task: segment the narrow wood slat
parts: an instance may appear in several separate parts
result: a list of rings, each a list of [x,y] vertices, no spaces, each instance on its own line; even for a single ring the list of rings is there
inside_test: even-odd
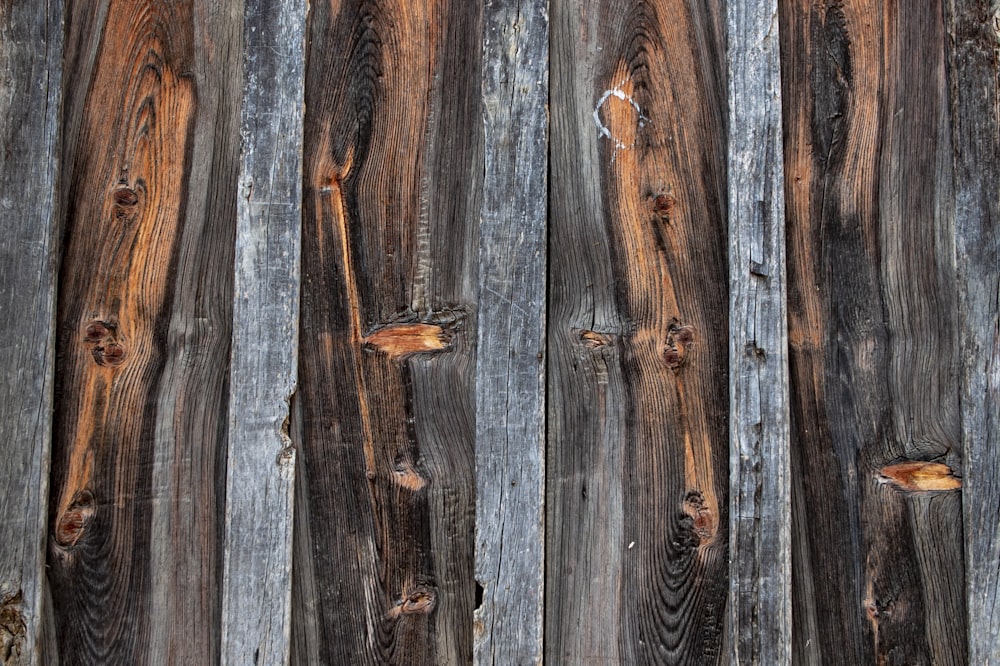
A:
[[[243,148],[237,208],[234,309],[229,412],[229,443],[226,494],[222,629],[222,664],[283,664],[289,661],[290,641],[292,529],[296,452],[287,432],[297,373],[300,253],[305,24],[307,4],[304,0],[251,0],[246,4],[244,29],[245,67],[241,132]]]
[[[482,91],[485,134],[485,163],[479,249],[478,345],[476,359],[476,518],[475,573],[483,598],[475,613],[474,660],[477,664],[528,664],[542,661],[544,526],[545,341],[548,51],[548,0],[489,0],[484,7]]]
[[[725,125],[726,115],[724,12],[722,3],[669,0],[631,4],[625,12],[620,2],[559,0],[552,3],[551,138],[547,507],[546,660],[551,663],[729,664],[725,630],[728,589],[728,375],[729,356]]]
[[[954,201],[943,2],[851,0],[819,6],[810,0],[781,2],[782,77],[785,130],[789,342],[795,481],[795,660],[853,663],[967,664],[961,492],[963,472],[960,409],[960,367],[954,234]]]
[[[970,664],[1000,663],[1000,328],[1000,102],[1000,54],[996,45],[1000,39],[1000,15],[995,4],[984,0],[962,2],[948,1],[945,6],[950,37],[947,41],[955,188],[955,216],[962,368],[961,383],[962,439],[964,453],[963,500]]]
[[[349,0],[312,4],[309,17],[304,158],[302,329],[298,394],[292,425],[299,448],[293,605],[294,664],[462,664],[472,660],[473,558],[475,490],[474,367],[477,234],[482,165],[482,120],[480,100],[481,5],[464,0]]]
[[[729,86],[729,155],[730,377],[730,512],[730,605],[731,657],[734,664],[787,664],[791,663],[791,527],[789,399],[785,300],[786,296],[782,133],[777,2],[730,1],[726,3]]]
[[[49,568],[61,663],[213,662],[218,660],[220,599],[222,497],[231,312],[239,85],[231,73],[239,67],[240,0],[224,2],[103,0],[67,3],[67,20],[62,193],[66,222],[58,311],[58,348],[50,516]]]
[[[44,548],[51,435],[54,352],[54,311],[58,244],[57,181],[63,43],[62,0],[43,2],[0,2],[0,142],[0,313],[0,333],[4,342],[0,351],[0,535],[0,664],[42,664],[43,660],[43,620],[45,589]]]

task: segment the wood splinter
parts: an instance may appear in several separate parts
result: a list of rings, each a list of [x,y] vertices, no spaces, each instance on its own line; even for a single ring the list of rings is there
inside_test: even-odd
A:
[[[962,487],[962,480],[954,475],[952,469],[945,464],[920,461],[910,461],[883,467],[880,473],[880,481],[891,484],[901,490],[913,492],[954,490]]]
[[[398,359],[416,353],[441,352],[449,349],[452,338],[451,333],[437,325],[418,323],[414,324],[394,324],[383,327],[364,338],[364,344],[386,354],[391,358]]]

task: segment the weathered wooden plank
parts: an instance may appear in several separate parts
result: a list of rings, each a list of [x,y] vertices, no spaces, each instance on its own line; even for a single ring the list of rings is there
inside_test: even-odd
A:
[[[728,179],[730,318],[730,589],[729,620],[731,662],[738,664],[789,664],[791,660],[791,500],[783,170],[781,100],[777,2],[726,1],[728,57]]]
[[[3,313],[0,329],[4,341],[0,361],[0,535],[0,664],[43,664],[45,593],[44,552],[50,447],[54,354],[54,320],[58,246],[57,177],[60,118],[63,33],[61,0],[28,3],[0,2],[0,235],[0,309]]]
[[[62,663],[212,662],[218,659],[221,556],[220,521],[232,295],[232,239],[235,227],[238,85],[231,82],[231,71],[239,66],[239,3],[143,2],[73,2],[68,5],[63,189],[66,236],[59,304],[57,411],[53,456],[49,562]]]
[[[1000,663],[1000,329],[1000,123],[1000,51],[1000,15],[996,4],[982,0],[958,3],[951,0],[945,4],[949,37],[946,41],[950,90],[955,192],[955,216],[962,370],[961,386],[964,526],[969,643],[969,664]]]
[[[630,4],[626,12],[617,2],[559,0],[552,3],[552,112],[549,366],[548,547],[546,587],[546,657],[550,663],[729,663],[724,636],[728,583],[728,294],[726,205],[724,11],[721,3],[698,4],[672,0]]]
[[[296,588],[294,596],[295,664],[468,663],[472,657],[474,507],[475,503],[473,359],[475,324],[477,234],[482,163],[482,120],[480,102],[480,6],[460,0],[409,1],[405,0],[349,1],[313,4],[310,15],[305,127],[302,325],[299,390],[293,428],[301,434],[300,502],[296,505]]]
[[[475,573],[481,601],[475,612],[474,662],[478,664],[539,664],[543,659],[545,380],[546,244],[548,52],[548,0],[486,0],[483,17],[482,84],[485,165],[480,222],[478,280],[478,338],[475,373],[476,487]]]
[[[956,488],[962,475],[958,336],[953,229],[952,160],[945,67],[945,33],[941,2],[878,3],[866,0],[821,5],[805,0],[780,4],[785,135],[790,365],[793,437],[801,479],[796,504],[809,516],[798,544],[808,549],[797,553],[796,609],[818,621],[795,623],[795,653],[835,663],[966,664],[966,614],[958,590],[963,589],[962,542],[955,527],[961,520],[961,497]],[[814,596],[804,600],[800,594],[811,587]]]
[[[225,664],[285,664],[290,658],[292,539],[296,452],[288,432],[292,398],[296,387],[299,328],[299,297],[306,0],[247,1],[243,35],[245,53],[241,127],[242,149],[238,194],[225,522],[224,573],[222,592],[221,662]]]

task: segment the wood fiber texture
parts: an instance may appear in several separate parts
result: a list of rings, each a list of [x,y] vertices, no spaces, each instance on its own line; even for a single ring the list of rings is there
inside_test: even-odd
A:
[[[291,649],[292,543],[296,451],[289,433],[291,403],[296,387],[299,336],[303,117],[304,92],[306,0],[251,0],[245,5],[243,90],[240,132],[242,146],[238,187],[225,522],[225,557],[222,587],[221,664],[288,664]]]
[[[725,629],[728,588],[729,308],[727,249],[725,14],[721,3],[637,2],[552,1],[550,256],[546,657],[550,663],[728,663]]]
[[[930,489],[899,482],[902,465],[939,463],[949,469],[936,477],[963,476],[954,226],[953,162],[945,52],[949,41],[941,2],[874,3],[867,0],[821,3],[802,1],[780,3],[785,140],[789,292],[788,301],[793,450],[795,661],[805,663],[967,664],[961,495],[959,489]],[[923,479],[935,470],[923,464]]]
[[[59,292],[56,398],[48,550],[60,664],[206,662],[218,659],[221,568],[221,520],[232,294],[232,243],[234,234],[239,90],[230,72],[240,70],[240,3],[113,1],[68,3],[62,189],[65,232]]]
[[[48,482],[52,424],[55,309],[58,245],[58,177],[62,62],[63,48],[62,1],[0,3],[0,251],[0,332],[3,342],[0,352],[0,665],[35,664],[43,657],[43,644],[53,637],[45,634],[43,616],[46,612],[45,545]]]
[[[476,261],[482,176],[482,112],[479,100],[481,7],[464,1],[346,0],[311,3],[306,91],[302,309],[299,393],[291,431],[301,450],[296,521],[293,663],[305,664],[410,664],[467,663],[473,658],[472,618],[476,595],[472,564],[475,505],[475,431]]]

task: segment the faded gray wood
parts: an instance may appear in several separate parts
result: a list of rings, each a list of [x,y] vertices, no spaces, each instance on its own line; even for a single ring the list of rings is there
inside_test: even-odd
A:
[[[534,664],[542,661],[544,526],[545,341],[548,51],[548,9],[546,0],[495,0],[485,5],[483,23],[483,109],[485,128],[485,171],[480,232],[478,326],[476,377],[476,470],[477,490],[475,576],[482,589],[482,601],[475,613],[474,658],[476,664]]]
[[[791,662],[791,541],[789,408],[787,350],[782,129],[777,2],[760,3],[732,1],[727,3],[729,86],[730,356],[730,447],[730,611],[731,659],[734,664],[786,664]]]
[[[287,664],[290,647],[291,570],[295,453],[287,429],[297,372],[302,160],[302,118],[304,91],[305,0],[285,0],[273,3],[252,0],[247,4],[244,24],[245,80],[241,130],[243,149],[237,210],[234,315],[229,416],[229,443],[225,524],[225,559],[223,584],[222,661],[229,664]]]
[[[0,232],[3,238],[0,248],[0,332],[3,342],[0,360],[0,535],[0,664],[43,664],[44,549],[50,448],[51,443],[54,346],[54,294],[57,275],[57,177],[63,31],[61,0],[42,2],[0,2]]]
[[[964,449],[963,500],[968,621],[969,664],[1000,663],[1000,329],[1000,131],[998,73],[1000,66],[997,43],[1000,38],[1000,11],[989,1],[957,2],[946,2],[947,27],[952,39],[947,40],[954,158],[955,216],[962,368],[961,401],[962,436]]]

